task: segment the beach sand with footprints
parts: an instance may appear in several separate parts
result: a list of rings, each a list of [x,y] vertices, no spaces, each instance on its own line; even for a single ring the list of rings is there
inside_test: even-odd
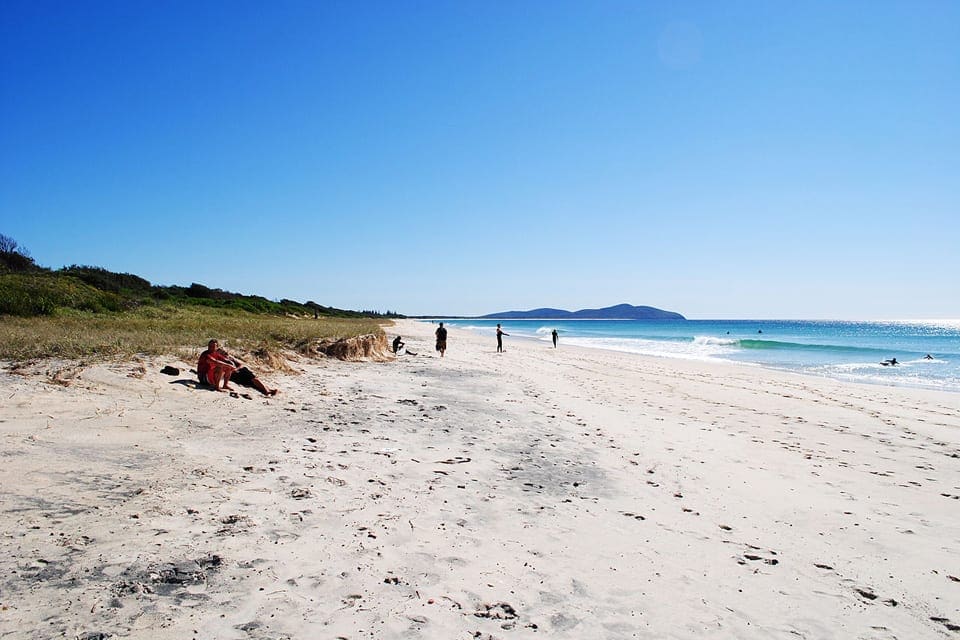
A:
[[[497,354],[495,340],[451,328],[445,359],[435,356],[431,323],[403,321],[388,329],[416,353],[388,363],[324,361],[296,362],[300,375],[266,376],[282,395],[249,399],[196,389],[189,375],[162,376],[163,365],[194,366],[167,360],[117,364],[36,363],[0,373],[0,638],[445,638],[716,638],[903,639],[960,637],[960,394],[851,384],[737,365],[656,359],[506,337],[504,354]]]

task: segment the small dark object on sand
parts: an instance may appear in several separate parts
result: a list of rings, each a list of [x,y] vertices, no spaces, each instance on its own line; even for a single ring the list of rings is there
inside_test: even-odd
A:
[[[180,374],[180,370],[178,368],[167,365],[161,369],[161,373],[168,375],[175,376]]]

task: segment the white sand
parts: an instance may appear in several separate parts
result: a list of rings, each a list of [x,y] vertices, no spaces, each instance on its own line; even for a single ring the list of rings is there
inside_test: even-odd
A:
[[[151,361],[140,378],[134,365],[96,365],[76,371],[68,387],[50,383],[47,375],[0,373],[0,536],[0,638],[272,638],[810,638],[958,638],[960,621],[960,394],[850,384],[747,367],[648,358],[505,338],[507,353],[497,355],[494,341],[451,329],[447,358],[435,357],[431,324],[404,321],[394,328],[417,354],[389,363],[310,362],[299,377],[267,377],[284,390],[276,399],[228,397],[158,373],[163,361]]]

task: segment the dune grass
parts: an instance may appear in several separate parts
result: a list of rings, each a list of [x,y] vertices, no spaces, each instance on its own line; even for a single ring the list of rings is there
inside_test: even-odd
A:
[[[59,311],[53,315],[26,318],[10,316],[0,317],[0,359],[18,361],[40,358],[84,359],[154,355],[194,356],[212,338],[217,338],[226,349],[238,352],[293,350],[304,353],[310,344],[320,339],[346,337],[382,332],[383,319],[361,319],[294,317],[254,314],[236,310],[188,306],[170,306],[147,307],[120,313],[97,313],[82,311]]]

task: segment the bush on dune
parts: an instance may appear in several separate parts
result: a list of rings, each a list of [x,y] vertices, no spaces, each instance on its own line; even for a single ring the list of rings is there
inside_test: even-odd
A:
[[[0,233],[0,272],[33,272],[42,271],[46,270],[38,266],[30,255],[29,251],[12,238]]]
[[[150,282],[143,278],[129,273],[117,273],[98,267],[73,265],[60,269],[59,273],[75,277],[96,288],[105,291],[130,295],[151,295],[153,287]]]
[[[118,295],[95,288],[74,277],[47,273],[9,273],[0,275],[0,314],[24,316],[53,315],[58,308],[66,308],[96,312],[121,311],[125,307],[123,299]]]

